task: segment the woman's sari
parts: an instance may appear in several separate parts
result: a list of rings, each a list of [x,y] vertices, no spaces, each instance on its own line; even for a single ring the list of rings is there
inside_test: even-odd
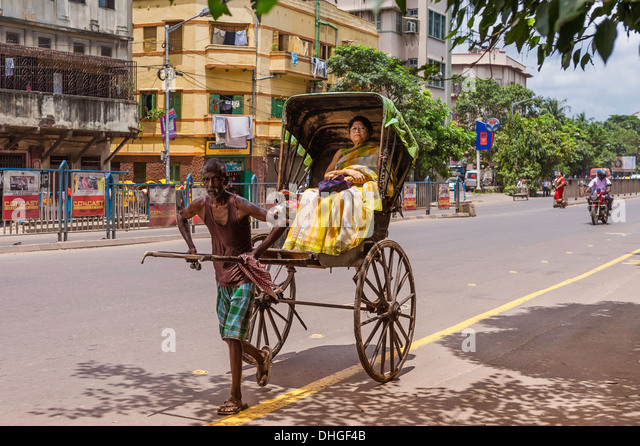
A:
[[[337,255],[357,246],[372,233],[374,211],[381,210],[382,206],[378,190],[376,169],[378,158],[378,146],[370,142],[366,142],[355,147],[341,150],[342,153],[335,166],[336,170],[348,168],[360,171],[368,178],[363,185],[354,185],[346,190],[330,193],[320,193],[317,188],[306,189],[301,198],[297,214],[282,249],[297,251],[307,251]]]

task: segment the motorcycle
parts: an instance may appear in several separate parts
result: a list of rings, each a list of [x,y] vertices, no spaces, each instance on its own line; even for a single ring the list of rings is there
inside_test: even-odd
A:
[[[596,189],[592,191],[591,196],[587,198],[589,212],[591,219],[593,225],[597,225],[599,219],[604,224],[606,224],[608,219],[609,213],[608,208],[603,191],[600,189]]]

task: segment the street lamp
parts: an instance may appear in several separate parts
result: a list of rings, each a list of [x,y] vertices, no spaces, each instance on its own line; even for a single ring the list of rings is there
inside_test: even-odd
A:
[[[518,105],[531,101],[538,99],[543,99],[542,96],[538,96],[531,98],[513,103],[511,104],[510,109],[510,120],[512,119],[514,106]]]
[[[169,34],[188,22],[195,19],[209,14],[209,8],[204,8],[199,14],[172,26],[165,24],[165,39],[164,44],[165,52],[164,75],[165,89],[164,87],[165,99],[164,134],[165,140],[165,151],[164,155],[165,167],[166,183],[170,184],[170,149],[169,126],[170,122],[169,115],[169,81],[175,79],[176,74],[174,69],[169,66]]]

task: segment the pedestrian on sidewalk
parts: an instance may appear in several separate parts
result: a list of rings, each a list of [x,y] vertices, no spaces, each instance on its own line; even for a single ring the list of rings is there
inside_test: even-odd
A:
[[[257,206],[240,196],[230,193],[226,188],[229,181],[225,163],[220,160],[213,158],[206,161],[202,170],[203,183],[207,191],[207,195],[194,201],[178,213],[178,227],[187,244],[189,253],[193,254],[197,252],[193,242],[189,226],[189,219],[198,215],[211,233],[212,255],[237,256],[255,261],[243,265],[236,263],[214,262],[215,277],[217,284],[217,310],[220,334],[228,346],[231,372],[231,388],[229,397],[218,409],[219,415],[233,415],[249,406],[242,401],[241,382],[243,352],[255,359],[257,369],[256,379],[259,386],[265,386],[269,382],[271,370],[272,352],[268,346],[260,350],[248,342],[250,317],[253,308],[256,289],[255,277],[246,269],[255,266],[260,255],[274,243],[286,228],[276,226],[258,248],[252,249],[250,217],[266,222],[267,211]]]
[[[543,193],[543,197],[549,197],[550,195],[550,182],[548,178],[545,178],[543,181],[542,185]]]

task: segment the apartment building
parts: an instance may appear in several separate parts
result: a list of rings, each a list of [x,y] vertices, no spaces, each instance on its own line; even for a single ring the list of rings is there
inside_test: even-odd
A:
[[[169,148],[170,181],[183,182],[191,173],[198,182],[202,164],[209,156],[225,159],[233,182],[248,182],[254,174],[261,181],[275,181],[281,131],[282,106],[287,98],[296,94],[324,91],[331,82],[325,64],[336,46],[351,43],[378,47],[378,35],[374,24],[340,10],[330,1],[280,0],[260,21],[254,14],[249,0],[240,0],[228,3],[231,14],[222,16],[215,20],[210,15],[198,16],[207,6],[207,0],[133,0],[133,58],[138,67],[137,92],[142,131],[139,138],[124,145],[114,158],[122,170],[128,170],[132,173],[130,179],[136,182],[157,181],[165,178],[167,165],[163,154],[166,150],[164,121],[157,117],[164,112],[168,92],[170,117]],[[169,63],[176,73],[173,79],[165,80],[165,40],[169,49]],[[175,26],[166,38],[165,25]]]
[[[364,0],[336,0],[339,8],[374,23],[380,36],[379,49],[383,52],[406,61],[408,66],[416,68],[429,64],[437,66],[437,75],[426,81],[424,86],[431,91],[433,97],[441,98],[447,105],[450,99],[451,73],[449,41],[445,39],[450,30],[451,20],[446,7],[447,3],[442,1],[437,3],[427,0],[406,0],[406,14],[402,13],[398,7],[395,0],[384,0],[377,14],[371,7],[371,3]]]
[[[455,105],[457,96],[466,88],[472,88],[474,79],[493,79],[502,87],[509,85],[518,84],[526,88],[528,79],[533,76],[526,72],[526,66],[507,55],[504,50],[496,49],[489,51],[479,51],[471,53],[453,53],[451,56],[452,73],[454,77],[462,76],[462,78],[454,81],[451,93],[451,108]]]
[[[112,144],[122,144],[138,135],[137,105],[134,101],[135,81],[135,68],[131,61],[132,26],[131,21],[131,0],[0,0],[0,167],[13,168],[56,168],[65,160],[71,169],[109,170]]]

